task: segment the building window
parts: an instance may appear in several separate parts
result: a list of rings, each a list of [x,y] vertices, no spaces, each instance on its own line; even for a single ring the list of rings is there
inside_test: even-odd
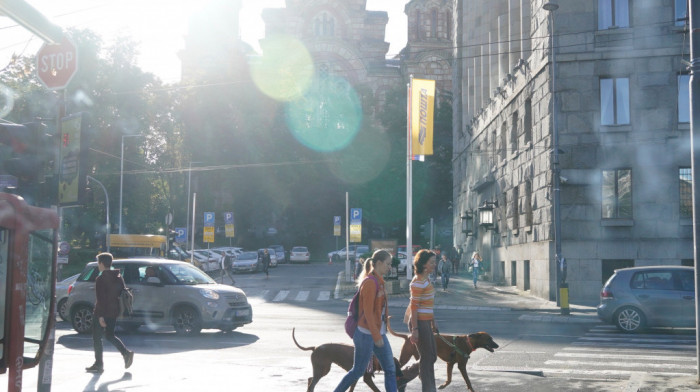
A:
[[[492,151],[491,156],[492,161],[491,166],[494,168],[498,161],[497,156],[498,158],[498,146],[497,131],[495,128],[492,133],[491,142]]]
[[[431,38],[437,38],[437,33],[438,15],[437,10],[433,9],[432,11],[431,18]]]
[[[679,194],[680,214],[680,218],[685,219],[692,219],[692,212],[693,208],[692,199],[692,177],[691,168],[679,168]]]
[[[629,27],[629,0],[598,0],[598,26],[599,30],[604,30],[614,28],[622,28]]]
[[[519,116],[517,111],[515,111],[512,116],[512,126],[510,138],[510,145],[511,151],[516,152],[518,149],[518,136],[519,130],[518,128]]]
[[[512,229],[514,230],[519,228],[520,211],[519,210],[519,186],[517,185],[513,187],[512,192],[511,208],[512,212]]]
[[[324,12],[319,15],[315,17],[313,22],[314,26],[314,34],[317,36],[334,36],[334,32],[335,22],[334,18],[329,14]]]
[[[451,11],[450,13],[449,11],[445,13],[446,27],[446,39],[450,40],[452,36],[452,18]]]
[[[688,74],[683,74],[678,76],[678,123],[690,123],[690,111],[689,90],[689,86],[690,78]]]
[[[524,206],[525,222],[525,226],[531,226],[533,223],[533,219],[532,196],[532,180],[527,180],[525,183],[525,195]]]
[[[602,175],[602,219],[632,219],[633,215],[632,206],[632,180],[631,169],[617,169],[613,170],[603,170]]]
[[[532,130],[533,126],[532,121],[532,101],[529,97],[525,102],[524,126],[524,143],[526,144],[532,142]]]
[[[688,0],[675,0],[675,26],[685,26],[687,23],[687,10],[688,12],[687,3]]]
[[[604,78],[600,80],[601,125],[621,125],[630,123],[629,98],[629,78]]]
[[[502,161],[505,161],[507,156],[507,139],[508,135],[507,128],[507,124],[505,120],[502,124],[501,131],[499,147],[500,153],[500,157]]]
[[[421,34],[420,36],[421,28],[421,15],[420,11],[417,10],[416,12],[415,31],[415,36],[416,40],[420,40]]]

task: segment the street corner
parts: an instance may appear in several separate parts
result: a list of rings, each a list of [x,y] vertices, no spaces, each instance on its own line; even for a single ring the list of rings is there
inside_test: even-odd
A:
[[[695,376],[683,376],[660,374],[656,374],[634,373],[629,380],[626,391],[646,392],[669,391],[679,392],[694,391],[700,391],[700,385],[698,385],[698,378]]]

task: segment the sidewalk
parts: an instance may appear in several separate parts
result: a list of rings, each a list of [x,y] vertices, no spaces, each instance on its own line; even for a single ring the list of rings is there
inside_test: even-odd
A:
[[[561,310],[555,303],[532,295],[513,286],[499,286],[489,281],[479,281],[476,290],[473,286],[471,274],[461,272],[451,276],[447,292],[442,291],[439,276],[436,282],[436,288],[435,309],[473,310],[486,311],[516,311],[527,312],[519,318],[526,321],[572,323],[599,323],[595,306],[570,305],[570,315],[562,315]],[[336,298],[350,299],[356,291],[355,282],[345,282],[345,272],[341,271],[338,275],[335,293]],[[395,294],[389,294],[389,307],[404,307],[408,304],[409,294],[408,287]]]

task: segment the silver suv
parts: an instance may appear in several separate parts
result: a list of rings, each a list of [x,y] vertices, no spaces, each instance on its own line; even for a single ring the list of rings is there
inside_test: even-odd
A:
[[[172,325],[177,333],[189,335],[197,334],[203,329],[217,329],[228,331],[252,322],[252,309],[244,292],[236,287],[218,284],[209,276],[197,268],[185,262],[164,259],[141,258],[139,259],[115,259],[111,268],[120,270],[127,286],[134,291],[133,316],[118,318],[118,325],[127,330],[136,331],[142,324],[150,327]],[[95,298],[95,280],[99,273],[97,262],[90,262],[70,288],[66,305],[73,328],[80,333],[91,333],[93,311]]]
[[[671,266],[648,266],[622,269],[616,270],[603,287],[600,294],[600,304],[597,309],[598,317],[604,322],[614,324],[623,332],[638,332],[647,327],[695,327],[695,294],[694,271],[693,267]]]

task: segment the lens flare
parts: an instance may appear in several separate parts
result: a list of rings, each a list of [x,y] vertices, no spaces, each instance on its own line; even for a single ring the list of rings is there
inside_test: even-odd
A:
[[[328,76],[316,79],[304,96],[287,104],[285,110],[287,125],[296,139],[304,145],[314,150],[324,152],[336,151],[344,148],[349,145],[355,137],[362,122],[362,109],[358,95],[353,88],[345,79]]]
[[[311,83],[314,72],[313,61],[308,51],[300,41],[288,36],[278,36],[266,40],[263,44],[263,55],[251,64],[251,73],[253,81],[262,92],[274,99],[281,101],[289,101],[297,99],[305,93]]]
[[[335,159],[329,165],[331,172],[341,180],[347,183],[354,184],[366,183],[373,180],[379,176],[388,164],[391,154],[391,145],[388,136],[375,130],[368,130],[360,133],[353,143],[347,148],[341,152],[337,153]]]
[[[12,110],[14,106],[14,95],[12,90],[8,87],[4,85],[0,85],[0,118],[3,118],[9,114]]]

